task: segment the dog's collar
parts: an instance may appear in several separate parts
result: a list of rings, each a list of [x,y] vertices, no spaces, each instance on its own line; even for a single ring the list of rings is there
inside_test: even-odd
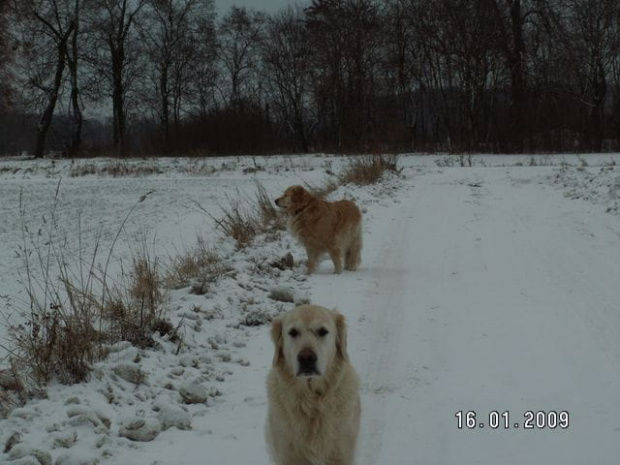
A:
[[[308,207],[309,204],[305,204],[305,205],[298,209],[294,211],[293,212],[293,216],[296,216]]]

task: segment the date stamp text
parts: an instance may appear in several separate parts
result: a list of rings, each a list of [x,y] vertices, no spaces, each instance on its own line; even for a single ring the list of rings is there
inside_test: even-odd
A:
[[[569,428],[570,420],[569,412],[552,410],[548,411],[536,411],[530,410],[526,411],[520,416],[514,416],[507,410],[502,412],[494,410],[485,415],[472,410],[467,411],[461,410],[456,412],[457,428],[465,430],[484,429],[496,430],[503,429],[503,430],[510,429],[536,430],[548,429],[552,430],[559,429],[561,430]]]

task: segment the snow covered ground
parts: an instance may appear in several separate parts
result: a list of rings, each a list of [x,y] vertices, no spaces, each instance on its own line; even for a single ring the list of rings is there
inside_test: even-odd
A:
[[[99,238],[102,250],[108,250],[129,210],[136,204],[113,250],[113,273],[146,235],[159,257],[171,256],[193,245],[198,233],[211,240],[234,273],[220,280],[206,296],[192,295],[187,288],[170,292],[170,318],[184,321],[184,349],[176,355],[176,345],[161,339],[156,350],[139,350],[121,343],[106,360],[95,365],[91,382],[77,386],[50,385],[47,398],[32,401],[0,422],[0,446],[11,442],[11,450],[0,455],[0,463],[25,464],[261,465],[270,463],[264,445],[263,426],[266,413],[265,378],[273,355],[267,321],[293,305],[268,298],[273,287],[289,287],[299,299],[339,309],[349,320],[349,353],[362,381],[362,425],[357,464],[616,464],[620,455],[620,192],[620,155],[580,156],[473,156],[471,161],[447,156],[401,156],[402,175],[370,187],[341,187],[332,196],[354,198],[364,210],[364,259],[359,272],[331,275],[331,263],[325,260],[316,276],[305,277],[302,250],[285,233],[277,241],[259,241],[248,249],[236,252],[230,241],[218,242],[219,232],[203,209],[217,216],[230,199],[253,195],[257,178],[274,199],[288,185],[306,182],[318,184],[342,168],[343,159],[329,156],[215,159],[204,161],[171,160],[130,162],[152,173],[138,177],[115,177],[100,171],[106,162],[24,161],[0,160],[0,284],[0,307],[15,322],[25,302],[17,251],[22,244],[21,224],[34,230],[49,213],[61,177],[56,215],[59,234],[76,247],[78,230],[85,252]],[[553,421],[555,412],[569,412],[569,427],[536,427],[536,419]],[[298,266],[282,271],[268,265],[291,250]],[[458,429],[456,413],[476,412],[475,427]],[[97,174],[71,178],[70,172],[84,166]],[[503,425],[493,430],[489,421],[497,410]],[[130,435],[155,436],[148,442],[136,441],[120,436]],[[528,411],[534,412],[533,429],[525,428]],[[0,333],[1,344],[7,345],[7,325]],[[504,412],[509,412],[509,428],[503,427]],[[201,402],[187,403],[195,395]]]

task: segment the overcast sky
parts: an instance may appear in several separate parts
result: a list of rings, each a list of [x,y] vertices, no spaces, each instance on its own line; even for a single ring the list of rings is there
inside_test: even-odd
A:
[[[216,7],[219,15],[224,13],[234,4],[238,6],[243,6],[268,12],[274,12],[289,5],[293,5],[297,3],[309,3],[309,0],[236,0],[215,0]]]

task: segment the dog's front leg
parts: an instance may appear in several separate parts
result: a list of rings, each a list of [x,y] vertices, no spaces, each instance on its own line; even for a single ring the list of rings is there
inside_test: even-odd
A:
[[[306,248],[308,260],[307,265],[307,273],[309,274],[313,274],[316,270],[317,265],[319,257],[320,254],[315,250],[310,248]]]
[[[329,251],[330,256],[334,265],[334,273],[339,275],[342,271],[342,254],[340,248],[330,248]]]

